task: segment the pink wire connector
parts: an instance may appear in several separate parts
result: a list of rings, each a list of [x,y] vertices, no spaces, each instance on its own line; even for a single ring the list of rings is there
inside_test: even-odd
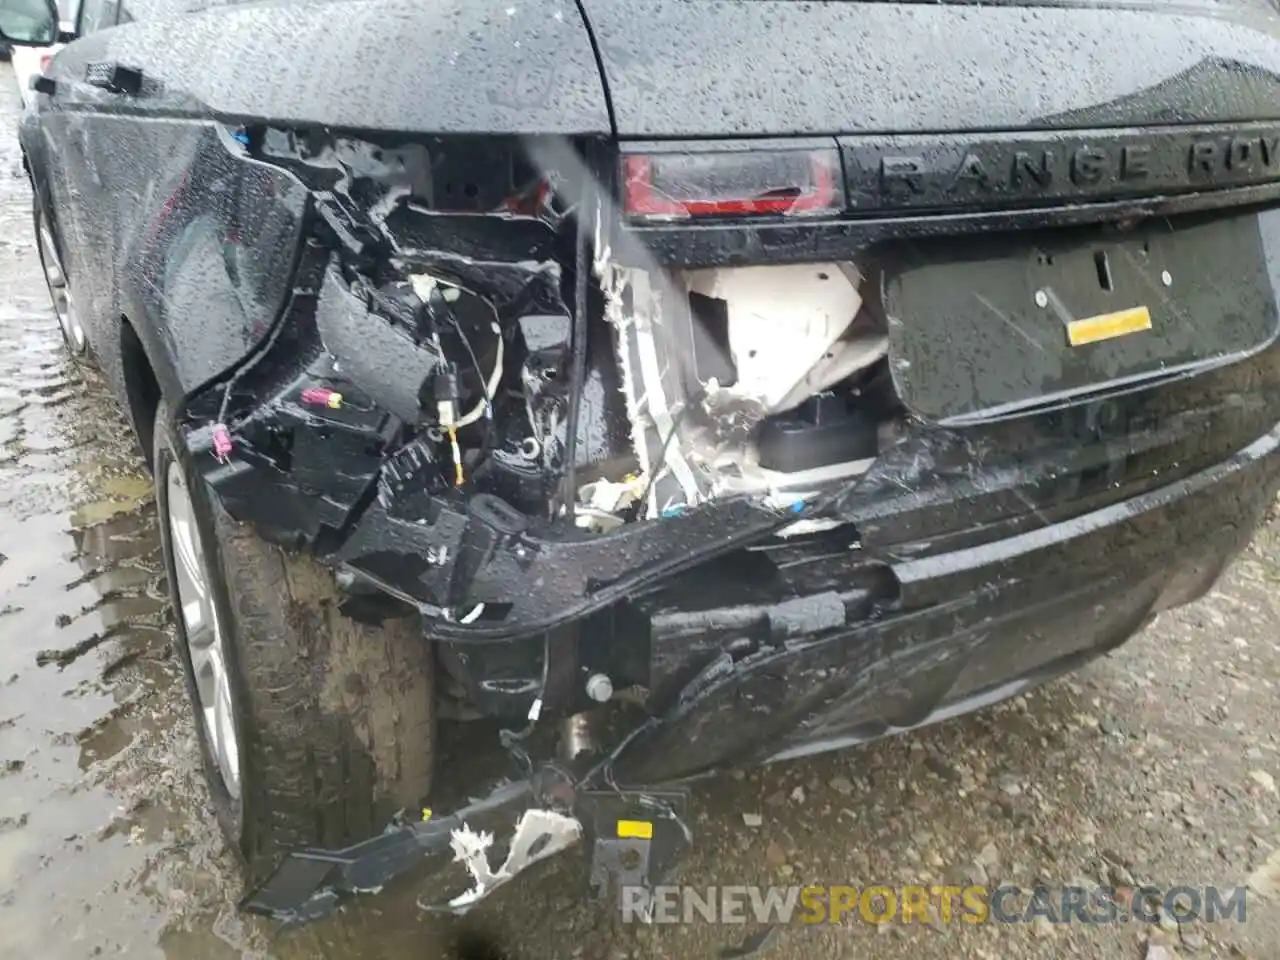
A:
[[[314,406],[321,406],[333,409],[339,409],[343,407],[343,395],[336,391],[321,387],[310,387],[302,390],[300,397],[303,403]]]
[[[229,430],[223,423],[215,423],[212,428],[212,447],[215,458],[222,463],[228,462],[233,449],[233,445]]]

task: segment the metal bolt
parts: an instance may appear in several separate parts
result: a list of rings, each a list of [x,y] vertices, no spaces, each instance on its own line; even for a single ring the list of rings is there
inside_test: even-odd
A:
[[[612,680],[605,674],[597,673],[590,676],[586,682],[585,691],[588,697],[597,702],[604,703],[611,699],[613,692]]]
[[[1048,303],[1048,296],[1044,290],[1037,290],[1034,296],[1035,303],[1038,307],[1043,308],[1047,307]]]
[[[1166,286],[1171,286],[1172,282],[1172,277],[1169,271],[1165,270],[1161,272],[1161,277],[1162,283]]]
[[[585,713],[569,716],[562,722],[560,746],[562,757],[567,760],[573,760],[580,754],[592,751],[595,746],[590,727],[589,716]]]

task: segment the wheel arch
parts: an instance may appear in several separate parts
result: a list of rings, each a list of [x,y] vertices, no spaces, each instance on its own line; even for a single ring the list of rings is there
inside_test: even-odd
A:
[[[33,203],[39,210],[48,223],[58,249],[59,256],[65,261],[58,217],[53,207],[47,165],[46,149],[34,119],[24,117],[18,124],[18,138],[23,169],[28,178],[33,194]]]
[[[126,408],[149,469],[154,469],[154,440],[155,418],[162,396],[160,384],[143,342],[127,316],[121,315],[119,326],[119,353],[121,378]]]

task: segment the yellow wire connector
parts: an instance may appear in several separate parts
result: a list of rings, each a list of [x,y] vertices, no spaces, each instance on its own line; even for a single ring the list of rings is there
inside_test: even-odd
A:
[[[456,433],[458,423],[457,408],[457,399],[459,394],[457,378],[451,366],[438,374],[435,381],[434,390],[440,427],[444,429],[449,439],[455,470],[455,485],[459,487],[464,485],[465,479],[461,453]]]
[[[450,441],[451,449],[455,467],[455,485],[460,487],[464,485],[465,480],[461,454],[456,435],[456,429],[452,426],[448,426],[447,433]]]

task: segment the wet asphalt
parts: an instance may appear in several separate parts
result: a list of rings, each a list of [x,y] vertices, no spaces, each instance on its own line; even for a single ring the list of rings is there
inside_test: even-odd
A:
[[[13,131],[20,105],[11,72],[0,64],[0,958],[158,958],[196,960],[248,957],[411,960],[454,956],[481,937],[491,950],[468,955],[521,958],[715,957],[758,929],[751,925],[636,926],[579,905],[581,862],[570,854],[514,882],[462,922],[429,916],[419,908],[420,887],[402,884],[309,928],[287,932],[236,912],[240,878],[205,805],[193,730],[172,657],[150,482],[128,431],[97,374],[64,359],[31,237],[30,198]],[[1273,518],[1208,598],[1162,617],[1118,653],[1024,698],[905,738],[703,784],[695,793],[696,849],[680,875],[689,884],[938,883],[1222,885],[1280,883],[1280,709],[1280,520]],[[923,923],[782,928],[760,955],[781,958],[1253,957],[1280,957],[1280,902],[1250,891],[1245,923],[1069,925]]]

